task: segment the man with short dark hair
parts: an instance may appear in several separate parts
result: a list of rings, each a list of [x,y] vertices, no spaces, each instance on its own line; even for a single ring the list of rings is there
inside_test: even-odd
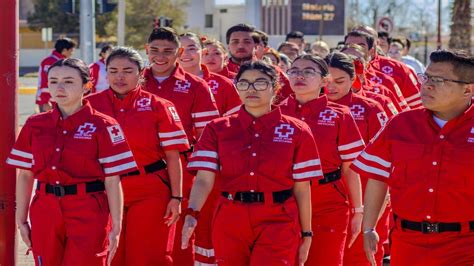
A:
[[[268,37],[267,33],[264,32],[259,30],[255,30],[255,34],[254,32],[253,37],[256,47],[256,56],[258,59],[262,59],[264,54],[268,51],[269,47],[268,46]]]
[[[226,40],[228,47],[230,58],[228,63],[228,67],[230,71],[237,73],[242,63],[248,61],[252,60],[255,55],[256,51],[256,47],[254,37],[258,37],[255,35],[255,27],[247,24],[237,24],[228,29],[226,33]]]
[[[286,35],[285,41],[288,42],[293,43],[297,45],[299,50],[299,54],[304,54],[305,52],[306,44],[304,38],[304,33],[300,31],[292,31]]]
[[[419,83],[414,72],[402,63],[390,58],[383,56],[379,55],[375,52],[378,45],[379,44],[375,43],[374,48],[370,53],[371,57],[370,64],[370,68],[376,69],[394,79],[400,89],[410,108],[417,108],[421,106],[421,101],[419,91],[420,84]],[[377,39],[378,33],[374,29],[368,26],[363,25],[355,28],[356,31],[364,32],[370,35],[373,39]]]
[[[391,40],[388,32],[383,31],[379,31],[378,34],[377,43],[384,53],[387,54],[389,49]]]
[[[265,37],[261,37],[253,26],[245,24],[237,24],[228,29],[226,33],[226,41],[227,41],[230,58],[227,66],[231,72],[239,73],[240,65],[247,61],[258,60],[256,53],[256,41],[263,43]],[[281,101],[293,93],[291,86],[287,77],[281,70],[280,68],[277,68],[280,77],[279,81],[281,85],[281,89],[276,98],[276,102]]]
[[[39,67],[38,76],[38,88],[36,96],[36,103],[39,108],[39,112],[44,112],[52,109],[51,98],[48,87],[48,73],[49,67],[57,61],[62,59],[71,57],[73,54],[76,46],[76,42],[69,38],[65,37],[56,40],[54,48],[55,48],[49,56],[42,60]]]
[[[293,61],[301,54],[299,48],[297,44],[290,42],[286,41],[286,42],[281,43],[278,48],[278,52],[285,54],[292,61]]]
[[[383,202],[389,188],[395,224],[391,237],[391,265],[474,265],[474,259],[474,203],[474,166],[472,162],[474,155],[474,108],[471,103],[474,89],[474,57],[462,51],[438,50],[430,55],[430,63],[425,73],[418,76],[421,82],[421,96],[423,107],[401,113],[391,119],[353,163],[351,168],[363,176],[370,178],[366,187],[363,227],[366,255],[373,265],[378,239],[378,235],[374,228]]]

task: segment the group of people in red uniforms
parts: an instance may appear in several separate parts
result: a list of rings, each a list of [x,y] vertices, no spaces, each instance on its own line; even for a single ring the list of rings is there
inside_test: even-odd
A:
[[[391,265],[474,265],[474,191],[474,126],[472,101],[474,86],[474,57],[463,51],[441,50],[432,53],[426,72],[415,77],[412,70],[402,63],[378,54],[377,32],[366,26],[357,27],[345,36],[343,48],[321,56],[294,49],[288,69],[284,71],[264,54],[279,55],[268,46],[268,35],[247,24],[238,24],[227,30],[226,45],[190,32],[179,35],[173,28],[155,27],[146,43],[147,67],[137,50],[125,47],[107,47],[101,50],[102,60],[90,67],[79,59],[69,58],[75,45],[58,47],[42,70],[41,82],[47,81],[39,93],[42,113],[30,117],[22,129],[6,163],[18,168],[16,218],[22,239],[32,251],[36,265],[311,265],[381,265],[384,255],[391,253]],[[287,41],[301,41],[294,32]],[[30,196],[36,179],[35,195]]]

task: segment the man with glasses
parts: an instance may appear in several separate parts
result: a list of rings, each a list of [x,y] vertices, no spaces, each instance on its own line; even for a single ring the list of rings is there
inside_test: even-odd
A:
[[[176,110],[169,110],[180,119],[188,137],[189,142],[192,146],[201,134],[206,124],[212,120],[219,117],[219,113],[216,106],[214,99],[205,81],[184,71],[177,61],[183,50],[180,46],[179,35],[172,28],[162,27],[153,30],[149,37],[146,49],[150,66],[144,70],[143,76],[145,80],[144,85],[144,89],[175,104]],[[180,250],[181,233],[184,219],[180,219],[176,226],[176,242],[172,257],[175,265],[193,265],[194,259],[194,252],[192,248],[184,250]],[[183,200],[182,208],[187,208],[187,202],[194,178],[184,168],[183,173],[183,199],[176,200]],[[183,166],[186,166],[188,157],[191,155],[192,150],[192,149],[181,154],[181,161]]]
[[[474,265],[474,259],[474,203],[474,109],[472,105],[472,97],[474,89],[474,57],[462,51],[438,50],[430,55],[430,63],[424,74],[419,75],[423,108],[408,111],[395,116],[374,139],[354,162],[351,167],[362,175],[370,178],[366,188],[365,199],[365,211],[363,225],[365,248],[368,259],[374,264],[374,256],[379,238],[374,228],[388,188],[390,192],[395,222],[395,227],[392,233],[391,265]]]

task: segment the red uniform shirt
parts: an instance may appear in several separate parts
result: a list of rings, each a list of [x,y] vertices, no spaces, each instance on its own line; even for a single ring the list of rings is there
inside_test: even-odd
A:
[[[294,97],[290,96],[286,100],[282,102],[280,106],[282,113],[302,120],[308,123],[315,137],[315,139],[320,155],[324,173],[328,173],[340,169],[342,162],[349,162],[356,158],[365,146],[364,142],[357,127],[356,123],[350,112],[349,108],[335,103],[329,102],[326,96],[322,96],[307,103],[302,105],[298,103]]]
[[[188,164],[188,170],[194,173],[199,170],[204,170],[221,173],[220,190],[229,192],[246,191],[271,192],[292,189],[294,182],[304,181],[316,178],[322,178],[322,174],[318,152],[310,129],[307,124],[296,119],[281,114],[280,109],[276,108],[272,111],[259,118],[254,118],[242,107],[237,114],[212,121],[205,129]]]
[[[434,120],[432,112],[423,108],[404,112],[392,118],[378,136],[374,139],[354,162],[351,167],[363,176],[385,182],[389,185],[393,212],[403,219],[415,221],[446,222],[461,222],[474,220],[474,167],[473,163],[474,153],[474,107],[471,107],[457,118],[451,120],[441,129]]]
[[[402,111],[409,110],[410,108],[399,87],[393,79],[387,75],[381,72],[371,69],[373,70],[366,71],[366,75],[367,79],[365,84],[372,88],[370,90],[380,94],[387,95],[387,92],[382,92],[382,87],[387,89],[390,91],[389,95],[392,99],[398,103]]]
[[[378,94],[374,92],[362,89],[361,90],[355,91],[353,89],[353,93],[361,96],[364,97],[374,100],[380,104],[389,118],[399,113],[399,112],[395,106],[395,105],[389,97],[381,94]]]
[[[38,76],[38,88],[36,102],[37,105],[47,104],[50,100],[51,97],[49,92],[48,85],[48,73],[49,67],[58,61],[65,58],[63,55],[54,50],[53,50],[51,55],[42,60],[39,67]]]
[[[368,143],[385,124],[388,120],[388,116],[383,109],[380,104],[375,101],[350,92],[340,99],[333,102],[349,107],[352,115],[358,127],[360,133],[365,143]]]
[[[145,69],[144,74],[145,82],[144,89],[160,97],[170,101],[174,104],[181,120],[181,122],[188,136],[191,145],[196,141],[195,129],[202,129],[209,122],[214,119],[219,117],[219,113],[216,106],[215,101],[205,81],[197,77],[186,72],[177,64],[176,68],[169,77],[160,83],[156,80],[149,68]]]
[[[106,65],[105,64],[104,59],[101,59],[96,62],[92,64],[89,66],[90,70],[90,75],[93,86],[91,89],[91,93],[94,93],[103,91],[109,88],[109,85],[107,79]]]
[[[205,65],[201,65],[203,74],[203,78],[207,83],[216,101],[216,104],[220,114],[223,116],[231,115],[232,114],[238,112],[242,103],[240,99],[239,95],[232,81],[224,76],[210,72]]]
[[[226,77],[232,80],[232,82],[235,78],[237,74],[236,72],[231,72],[228,67],[229,66],[225,66],[221,71],[216,74],[218,74]]]
[[[186,134],[176,113],[174,105],[170,102],[145,91],[140,88],[136,88],[128,94],[122,99],[117,98],[111,89],[92,95],[87,98],[90,102],[91,106],[103,113],[113,117],[119,122],[128,140],[128,142],[139,167],[143,167],[161,159],[165,159],[164,151],[173,150],[184,151],[189,149],[189,145]]]
[[[400,88],[402,93],[410,108],[416,108],[421,107],[421,100],[419,90],[421,86],[412,70],[408,67],[402,63],[393,59],[377,55],[370,63],[370,66],[393,78]]]
[[[136,170],[136,164],[122,131],[116,120],[93,109],[85,100],[84,106],[77,112],[63,120],[57,107],[51,111],[30,117],[25,124],[8,158],[7,163],[18,168],[30,170],[34,173],[34,177],[44,183],[74,184],[92,181],[99,179],[103,180],[107,176],[118,175]]]

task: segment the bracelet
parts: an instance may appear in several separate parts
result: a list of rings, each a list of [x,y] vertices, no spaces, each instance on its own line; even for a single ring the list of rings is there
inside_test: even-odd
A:
[[[182,217],[184,217],[188,215],[189,215],[196,219],[196,220],[198,219],[200,215],[200,211],[195,211],[195,210],[191,208],[189,208],[185,209],[182,213]]]
[[[362,207],[358,207],[352,208],[352,212],[355,214],[356,213],[364,213],[364,206],[360,206]]]
[[[182,202],[183,198],[184,197],[178,196],[172,196],[169,198],[174,199],[175,199],[179,201],[180,202]]]
[[[364,229],[363,234],[367,234],[373,232],[375,232],[375,229],[374,228],[370,228],[370,229],[365,230]]]
[[[301,233],[301,237],[303,238],[308,237],[313,237],[313,232],[311,231],[302,231]]]

